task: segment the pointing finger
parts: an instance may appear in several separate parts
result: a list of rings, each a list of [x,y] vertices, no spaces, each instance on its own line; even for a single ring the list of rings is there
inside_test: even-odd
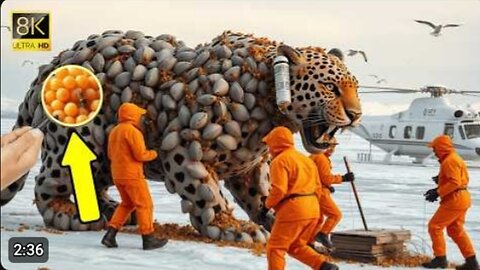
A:
[[[19,137],[29,130],[33,128],[29,126],[23,126],[25,127],[18,128],[2,136],[1,137],[1,147],[2,147],[14,141]]]
[[[31,129],[23,134],[9,145],[13,151],[16,151],[20,157],[25,151],[26,151],[30,148],[35,148],[37,144],[41,144],[43,140],[43,134],[39,129],[33,128],[35,129]]]
[[[36,129],[32,129],[29,133],[32,133],[33,137],[33,139],[30,144],[30,145],[20,156],[18,162],[21,167],[22,171],[26,172],[32,168],[38,159],[39,153],[41,149],[43,138],[43,134],[40,130]]]

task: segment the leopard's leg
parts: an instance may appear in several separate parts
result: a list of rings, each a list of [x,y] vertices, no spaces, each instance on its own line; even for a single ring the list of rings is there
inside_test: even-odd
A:
[[[221,188],[217,174],[207,165],[201,161],[195,161],[190,158],[188,150],[180,144],[180,145],[168,151],[162,160],[162,165],[166,176],[165,183],[167,190],[171,193],[177,193],[181,198],[181,206],[182,212],[190,214],[190,223],[203,235],[216,240],[221,238],[225,240],[237,241],[254,242],[255,240],[262,241],[260,237],[255,237],[256,231],[259,227],[255,224],[246,222],[241,222],[232,216],[233,207],[223,194]]]
[[[42,215],[46,225],[65,230],[76,230],[99,229],[103,227],[107,219],[112,215],[117,203],[108,196],[106,191],[112,184],[109,171],[109,165],[105,154],[106,150],[106,136],[105,131],[114,119],[114,113],[107,105],[101,110],[99,115],[87,125],[76,128],[64,128],[52,122],[42,129],[45,135],[42,147],[42,165],[39,175],[35,177],[36,184],[35,189],[35,200],[38,210]],[[92,170],[98,200],[102,217],[99,221],[86,224],[80,224],[76,208],[72,200],[72,187],[68,169],[60,166],[68,136],[73,130],[77,131],[97,155],[97,160],[92,163]],[[40,67],[38,76],[32,83],[24,101],[20,105],[15,129],[26,125],[35,127],[46,119],[39,99],[43,81],[59,64],[60,58],[55,58],[51,63]],[[29,173],[27,173],[7,188],[1,192],[1,198],[0,202],[2,206],[9,202],[23,187]],[[105,108],[107,110],[105,114],[103,112]]]
[[[118,203],[108,195],[108,190],[113,184],[111,178],[108,159],[106,153],[106,148],[108,135],[107,131],[111,129],[112,125],[108,120],[106,116],[102,114],[103,108],[100,114],[92,121],[84,126],[76,128],[63,128],[52,122],[48,124],[43,147],[42,156],[42,166],[39,174],[36,178],[35,195],[37,207],[43,217],[45,225],[58,229],[65,230],[101,230],[111,218]],[[77,209],[73,201],[73,193],[72,184],[68,168],[60,166],[63,155],[69,135],[75,130],[80,135],[90,149],[96,153],[97,159],[91,163],[91,167],[101,216],[99,221],[83,224],[79,220]],[[136,216],[134,211],[126,222],[126,225],[136,224]]]
[[[82,224],[79,219],[76,207],[73,200],[73,195],[72,181],[68,167],[62,167],[61,163],[70,134],[75,131],[80,135],[90,149],[96,153],[97,159],[91,163],[91,167],[100,206],[102,206],[102,191],[111,184],[110,178],[108,174],[108,159],[107,161],[104,147],[106,122],[103,116],[99,115],[90,123],[81,127],[71,128],[64,128],[52,122],[47,124],[42,152],[42,166],[40,170],[40,174],[36,177],[35,196],[37,208],[43,217],[45,225],[56,229],[65,230],[97,230],[103,228],[106,220],[104,213],[107,209],[103,207],[100,209],[102,213],[101,217],[98,221],[90,223]]]
[[[27,180],[28,173],[27,173],[21,177],[9,186],[3,190],[1,192],[0,199],[1,197],[0,202],[1,206],[5,205],[11,200],[12,200],[17,193],[18,192],[22,190],[25,184],[26,178]]]
[[[234,198],[235,202],[242,208],[253,222],[260,224],[260,219],[258,221],[259,213],[263,206],[263,202],[268,195],[270,187],[269,164],[269,160],[265,159],[247,172],[240,175],[230,177],[225,180],[225,186],[230,192]],[[261,238],[269,238],[269,233],[262,226],[261,230],[262,236],[259,231],[254,237]]]

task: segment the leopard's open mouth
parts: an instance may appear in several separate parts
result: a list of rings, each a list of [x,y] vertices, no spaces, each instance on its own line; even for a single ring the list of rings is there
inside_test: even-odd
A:
[[[307,144],[320,149],[327,149],[329,140],[334,136],[336,132],[339,128],[337,126],[326,124],[320,124],[312,126],[304,126],[302,129],[302,136]]]
[[[303,144],[306,150],[310,152],[314,152],[328,148],[329,144],[329,140],[333,137],[340,127],[337,126],[324,121],[319,120],[311,121],[312,118],[309,116],[308,120],[302,122],[302,127],[301,132]]]

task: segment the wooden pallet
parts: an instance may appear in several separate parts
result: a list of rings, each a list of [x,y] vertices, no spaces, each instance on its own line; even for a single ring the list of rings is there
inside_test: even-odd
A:
[[[348,260],[351,260],[364,263],[376,263],[381,261],[387,259],[387,256],[381,255],[363,254],[359,254],[347,252],[339,252],[335,251],[332,255],[337,258]]]
[[[331,239],[334,244],[336,240],[337,241],[345,241],[349,243],[359,243],[375,245],[398,242],[403,242],[411,239],[411,235],[410,231],[406,230],[377,229],[373,229],[368,231],[360,230],[352,230],[332,233]]]
[[[403,251],[405,249],[405,245],[404,242],[391,243],[387,244],[375,245],[364,245],[356,243],[339,242],[335,242],[335,249],[341,251],[347,251],[352,250],[350,251],[367,252],[373,254],[378,254],[376,253],[385,254],[399,252]]]
[[[354,260],[362,262],[377,262],[384,259],[399,256],[405,254],[405,241],[409,240],[411,236],[410,232],[406,230],[375,229],[370,231],[358,230],[352,230],[340,232],[336,232],[332,234],[331,239],[335,247],[333,254],[333,256],[344,259]]]

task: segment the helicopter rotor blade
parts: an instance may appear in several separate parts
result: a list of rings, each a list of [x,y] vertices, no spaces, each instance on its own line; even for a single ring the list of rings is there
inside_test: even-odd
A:
[[[399,93],[404,94],[417,93],[421,91],[410,91],[392,90],[387,90],[381,91],[381,90],[379,91],[358,91],[358,93],[363,94],[367,94],[384,93]]]
[[[480,97],[480,93],[477,92],[477,94],[467,93],[459,93],[466,96],[469,96]]]
[[[470,90],[459,90],[453,89],[449,89],[447,90],[451,92],[451,93],[458,94],[473,94],[480,95],[480,91]]]
[[[389,87],[371,86],[366,86],[360,85],[359,88],[368,89],[376,89],[383,90],[386,92],[393,92],[388,90],[400,91],[406,93],[412,93],[421,92],[421,90],[419,89],[402,88],[394,87]],[[380,91],[376,91],[373,93],[378,92]]]
[[[426,86],[418,89],[404,88],[393,87],[371,86],[366,86],[360,85],[358,89],[365,89],[365,91],[360,90],[357,92],[362,94],[381,93],[399,93],[403,94],[414,93],[431,93],[450,94],[458,94],[472,96],[480,96],[480,91],[462,90],[451,89],[442,87],[438,87]],[[379,91],[372,91],[377,89]]]

